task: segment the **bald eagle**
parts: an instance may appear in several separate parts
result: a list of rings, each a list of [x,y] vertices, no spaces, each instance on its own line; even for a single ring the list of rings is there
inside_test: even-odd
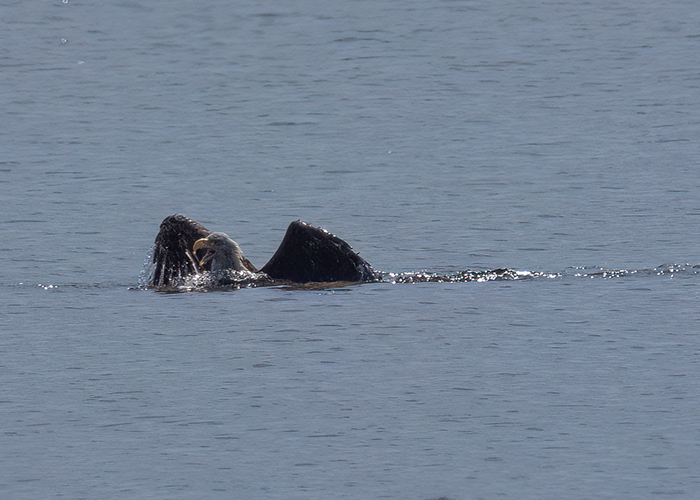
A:
[[[147,286],[162,289],[176,287],[188,278],[208,273],[214,280],[214,284],[222,286],[237,283],[262,284],[348,281],[353,282],[377,281],[380,275],[343,240],[324,230],[300,221],[291,222],[279,247],[268,263],[258,270],[243,254],[238,244],[223,232],[212,232],[197,222],[182,215],[173,215],[165,218],[156,237],[151,259],[151,268],[147,280]]]

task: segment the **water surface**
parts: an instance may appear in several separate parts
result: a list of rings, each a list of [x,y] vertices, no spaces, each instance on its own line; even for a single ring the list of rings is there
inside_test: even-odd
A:
[[[0,384],[0,491],[5,499],[71,498],[428,499],[696,498],[700,489],[698,445],[698,267],[700,263],[698,16],[693,2],[435,2],[140,2],[69,1],[12,3],[3,7],[0,82],[0,190],[2,194]],[[235,239],[258,267],[273,254],[289,222],[298,218],[328,229],[347,241],[377,269],[388,272],[485,270],[504,267],[554,276],[513,281],[405,284],[376,283],[322,290],[261,288],[209,293],[162,294],[134,288],[163,216],[181,212]]]

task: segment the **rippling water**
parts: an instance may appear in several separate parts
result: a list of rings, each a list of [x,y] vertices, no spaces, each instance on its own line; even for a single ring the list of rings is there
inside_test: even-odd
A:
[[[88,498],[417,499],[696,498],[700,492],[697,373],[700,284],[699,66],[700,22],[694,2],[411,2],[105,2],[101,1],[12,2],[2,7],[0,63],[0,191],[2,195],[0,377],[0,496],[4,499]],[[336,233],[386,276],[432,276],[510,268],[520,279],[417,283],[382,282],[322,289],[271,287],[202,293],[161,294],[136,287],[162,217],[180,212],[232,237],[258,267],[274,253],[290,220],[301,219]]]

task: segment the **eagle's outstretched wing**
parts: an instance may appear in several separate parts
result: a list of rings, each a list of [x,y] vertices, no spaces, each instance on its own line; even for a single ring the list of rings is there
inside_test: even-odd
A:
[[[200,224],[182,215],[173,215],[165,218],[161,224],[159,233],[156,237],[152,257],[153,268],[149,277],[148,286],[160,288],[169,286],[189,275],[197,273],[197,269],[191,252],[194,244],[198,239],[207,237],[211,232]]]
[[[324,230],[296,220],[290,224],[281,244],[271,259],[261,270],[275,280],[285,280],[298,283],[317,282],[349,281],[356,282],[377,280],[377,275],[368,262],[354,252],[349,244],[336,236]]]
[[[260,270],[274,280],[294,282],[298,283],[348,281],[357,282],[378,280],[378,275],[366,261],[354,252],[348,243],[326,231],[299,221],[291,223],[277,251],[266,265]],[[197,240],[208,237],[212,232],[197,222],[182,215],[173,215],[165,218],[156,237],[151,260],[152,265],[148,277],[148,287],[167,288],[181,284],[184,278],[209,270],[210,263],[199,265],[201,255],[194,255],[194,245]],[[244,266],[254,273],[258,272],[248,259],[241,255]]]

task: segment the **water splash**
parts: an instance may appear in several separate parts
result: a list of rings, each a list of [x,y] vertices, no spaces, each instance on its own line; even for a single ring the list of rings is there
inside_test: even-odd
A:
[[[670,278],[681,277],[689,277],[700,275],[700,265],[682,264],[664,264],[650,269],[611,269],[595,266],[572,266],[561,271],[551,272],[520,270],[501,268],[486,270],[463,270],[450,273],[424,271],[395,273],[391,272],[377,272],[374,283],[402,284],[431,283],[453,283],[530,280],[568,278],[605,279],[619,279],[637,276],[647,277],[652,276],[662,276]],[[274,280],[264,273],[254,273],[246,271],[226,271],[215,275],[208,272],[192,275],[179,276],[172,285],[155,289],[160,292],[169,293],[218,291],[267,286],[279,286],[297,289],[337,288],[338,283],[315,283],[301,284]],[[138,289],[152,289],[148,285],[152,280],[155,269],[152,259],[153,247],[145,257],[142,271],[139,276]],[[342,287],[351,283],[342,283]]]
[[[672,278],[678,276],[692,276],[700,274],[700,265],[682,264],[665,264],[649,269],[630,270],[626,269],[608,269],[601,267],[588,267],[584,266],[567,268],[561,275],[566,276],[593,278],[611,279],[638,276],[664,276]]]
[[[470,282],[475,281],[479,282],[494,281],[517,280],[537,278],[553,278],[558,276],[558,274],[514,270],[505,268],[481,271],[471,270],[466,270],[448,274],[435,273],[426,271],[402,273],[382,273],[380,281],[394,284],[399,283],[424,283],[428,282],[447,283]]]

